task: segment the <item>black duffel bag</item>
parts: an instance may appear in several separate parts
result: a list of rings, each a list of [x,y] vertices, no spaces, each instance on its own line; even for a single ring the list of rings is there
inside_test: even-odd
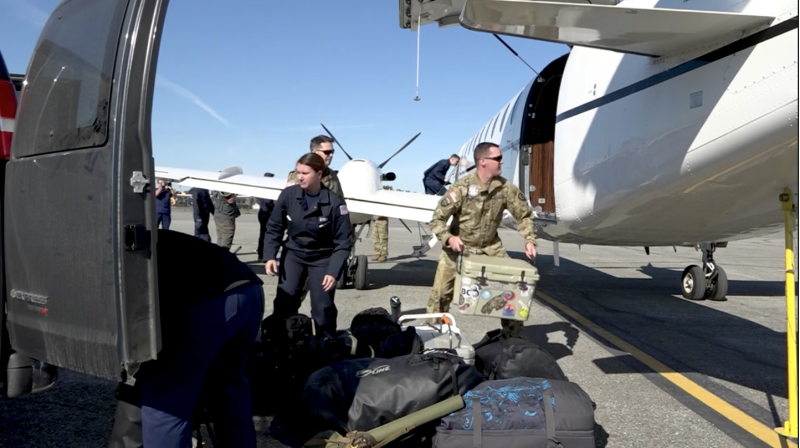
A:
[[[311,375],[303,393],[303,407],[309,418],[307,422],[315,434],[330,429],[344,434],[351,431],[372,429],[437,403],[457,394],[463,394],[484,380],[473,366],[465,364],[458,356],[442,352],[430,352],[423,354],[406,355],[390,359],[360,359],[344,361],[323,368]]]
[[[523,377],[562,380],[568,379],[553,356],[531,341],[519,338],[509,337],[500,330],[495,330],[488,333],[479,343],[474,345],[476,356],[475,366],[487,380]]]
[[[400,325],[393,320],[390,314],[386,309],[379,307],[367,309],[357,314],[351,321],[350,332],[355,338],[360,346],[369,346],[376,358],[393,358],[397,356],[419,353],[422,348],[422,342],[414,328],[410,327],[403,331]]]

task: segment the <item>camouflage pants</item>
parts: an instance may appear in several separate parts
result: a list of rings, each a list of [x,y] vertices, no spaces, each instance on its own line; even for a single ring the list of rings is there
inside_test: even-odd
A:
[[[379,217],[372,220],[371,225],[372,226],[371,235],[373,241],[374,251],[376,257],[384,258],[388,257],[388,218],[384,217]]]
[[[217,245],[229,249],[231,248],[233,242],[235,230],[235,218],[226,216],[215,216],[215,220],[217,236]]]
[[[427,313],[449,312],[451,303],[453,299],[455,279],[457,272],[458,253],[443,247],[440,254],[437,268],[431,293],[427,307]],[[468,254],[493,256],[503,258],[507,257],[502,241],[499,240],[481,249],[468,248]],[[501,319],[502,328],[507,332],[513,335],[521,333],[523,326],[523,322],[506,319]]]

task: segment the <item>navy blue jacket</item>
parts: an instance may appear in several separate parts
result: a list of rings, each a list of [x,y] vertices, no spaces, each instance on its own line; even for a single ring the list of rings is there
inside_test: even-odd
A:
[[[349,213],[343,200],[323,185],[320,191],[317,206],[306,211],[303,205],[303,190],[298,184],[284,188],[277,200],[266,229],[263,254],[266,260],[275,259],[285,231],[288,230],[288,239],[285,244],[285,250],[293,250],[301,259],[314,260],[330,257],[327,273],[337,279],[351,250],[351,227]]]
[[[161,214],[171,214],[171,196],[169,191],[165,186],[161,191],[156,197],[156,213]]]
[[[273,200],[258,198],[256,203],[259,205],[259,209],[258,213],[259,217],[266,216],[270,216],[274,208],[275,203]]]
[[[424,172],[424,176],[423,181],[426,183],[432,183],[434,182],[443,186],[445,182],[445,178],[446,174],[450,168],[449,159],[443,159],[430,167]]]
[[[194,218],[197,219],[201,219],[205,221],[209,219],[209,214],[214,214],[214,206],[210,196],[209,190],[195,187],[191,189],[191,192],[193,200]]]

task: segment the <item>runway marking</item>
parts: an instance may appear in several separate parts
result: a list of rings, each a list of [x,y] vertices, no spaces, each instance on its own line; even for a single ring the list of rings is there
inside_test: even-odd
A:
[[[626,352],[651,369],[735,424],[770,446],[778,448],[783,447],[797,448],[796,444],[780,436],[771,428],[766,426],[683,375],[677,372],[646,353],[601,327],[569,307],[540,290],[536,293],[538,297],[549,305],[558,309],[576,321],[615,346],[620,350]]]

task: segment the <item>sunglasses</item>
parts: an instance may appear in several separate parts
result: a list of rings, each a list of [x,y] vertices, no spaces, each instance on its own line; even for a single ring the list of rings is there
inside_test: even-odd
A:
[[[332,149],[330,150],[319,150],[317,151],[323,153],[327,155],[330,154],[332,154],[336,151]]]
[[[483,159],[493,160],[497,162],[498,162],[502,161],[503,157],[502,153],[501,155],[500,155],[493,157],[484,157]]]

